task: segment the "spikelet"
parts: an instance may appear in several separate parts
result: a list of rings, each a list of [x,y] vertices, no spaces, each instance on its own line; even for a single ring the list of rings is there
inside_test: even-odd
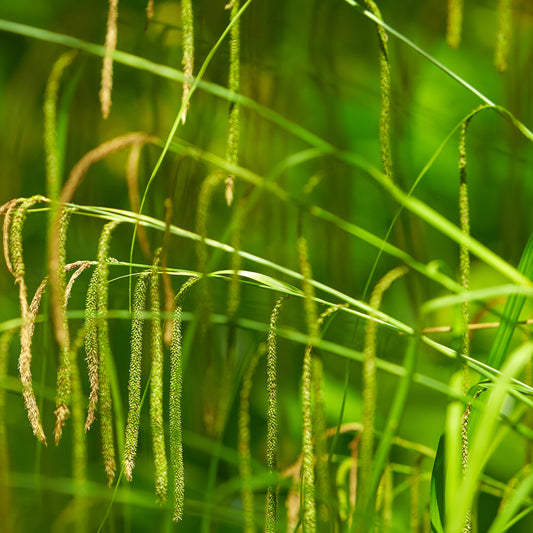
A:
[[[173,478],[173,508],[172,517],[174,521],[182,520],[184,509],[184,476],[182,424],[182,411],[181,404],[182,400],[183,378],[182,327],[182,302],[185,291],[200,278],[195,277],[190,279],[183,284],[176,298],[176,304],[174,314],[170,352],[170,389],[169,393],[170,443],[170,459]]]
[[[112,412],[112,400],[109,376],[109,366],[112,355],[110,346],[107,316],[108,308],[108,262],[109,248],[112,232],[120,222],[113,221],[106,224],[103,229],[100,238],[97,257],[98,263],[96,270],[96,290],[97,312],[96,316],[97,328],[98,363],[99,401],[101,434],[102,442],[102,453],[109,486],[113,483],[116,467],[115,451],[113,431]]]
[[[71,63],[77,52],[75,51],[69,51],[62,54],[55,63],[48,80],[45,92],[44,111],[44,143],[46,158],[47,194],[51,201],[54,202],[58,199],[61,179],[60,172],[60,163],[57,142],[57,103],[59,86],[60,80],[64,71]]]
[[[129,391],[129,405],[125,435],[125,443],[123,464],[125,477],[128,481],[132,481],[132,476],[137,448],[140,419],[141,401],[141,369],[143,338],[143,332],[144,320],[143,315],[145,308],[146,292],[148,277],[151,272],[145,272],[140,275],[136,285],[133,298],[131,330],[131,350],[128,391]]]
[[[11,200],[0,207],[0,216],[4,214],[3,231],[3,245],[4,261],[9,272],[14,276],[15,275],[11,261],[10,252],[10,232],[12,216],[13,213],[17,207],[25,198],[17,198],[12,200]]]
[[[267,390],[268,396],[267,419],[267,466],[269,473],[274,474],[278,468],[278,435],[279,431],[278,426],[277,375],[277,326],[281,307],[286,297],[282,297],[277,300],[271,315],[267,344]],[[278,499],[278,492],[277,487],[270,485],[267,488],[266,505],[266,511],[265,532],[272,533],[276,532]]]
[[[446,35],[448,46],[453,49],[458,47],[461,41],[462,28],[463,24],[463,6],[464,0],[448,0],[447,37]]]
[[[106,53],[104,57],[101,78],[101,88],[99,94],[101,106],[101,111],[104,119],[108,118],[111,105],[111,94],[113,82],[113,59],[112,55],[116,48],[117,38],[118,0],[109,0],[109,4],[106,37],[105,43]]]
[[[499,72],[503,72],[507,70],[508,65],[507,63],[509,54],[512,31],[512,0],[499,0],[497,9],[498,17],[498,27],[496,40],[495,59],[495,65]]]
[[[231,92],[238,93],[240,88],[240,20],[236,18],[239,11],[240,5],[239,0],[231,0],[226,7],[231,9],[230,18],[235,21],[230,31],[230,55],[229,78],[229,89]],[[239,121],[240,109],[238,103],[232,102],[230,106],[229,123],[226,156],[228,162],[235,165],[238,164],[239,154],[239,149],[240,127]],[[231,205],[234,194],[234,186],[235,176],[231,174],[225,179],[225,196],[227,204]]]
[[[57,242],[60,274],[57,278],[62,295],[59,300],[60,310],[63,322],[62,327],[62,334],[63,344],[60,345],[60,355],[57,376],[56,411],[55,409],[56,421],[54,432],[55,444],[58,445],[62,432],[63,427],[70,413],[69,408],[71,396],[70,341],[68,322],[66,316],[66,298],[67,293],[65,280],[66,262],[66,236],[71,214],[71,209],[62,209],[59,221],[59,233]]]
[[[379,41],[380,86],[381,96],[381,110],[379,126],[380,149],[382,162],[383,171],[389,180],[393,181],[393,170],[390,134],[391,91],[391,70],[387,43],[388,39],[387,33],[383,27],[378,25],[377,29]],[[365,0],[365,3],[369,10],[380,20],[383,20],[379,9],[373,0]]]
[[[371,476],[374,442],[374,427],[377,396],[376,367],[377,323],[373,320],[367,320],[365,327],[365,332],[363,370],[363,424],[364,430],[361,436],[359,455],[360,475],[359,479],[360,487],[358,491],[358,499],[362,510],[366,510],[368,503],[368,484]],[[370,299],[370,307],[375,310],[379,310],[384,292],[390,287],[393,282],[405,274],[408,270],[404,265],[393,269],[383,276],[375,286]]]
[[[90,429],[94,420],[98,402],[99,388],[98,355],[98,326],[97,315],[98,311],[97,296],[97,287],[99,280],[99,273],[96,268],[91,278],[86,295],[85,320],[84,328],[85,330],[85,348],[90,388],[88,410],[85,425],[85,432]]]
[[[48,201],[43,197],[39,195],[22,200],[16,209],[9,229],[10,239],[10,252],[13,274],[19,287],[19,297],[22,321],[21,332],[21,350],[19,358],[19,370],[22,386],[24,399],[28,417],[34,433],[40,441],[46,444],[46,438],[41,424],[39,411],[33,390],[31,368],[31,347],[36,311],[34,306],[28,307],[27,298],[27,290],[25,280],[25,268],[23,255],[22,234],[23,226],[28,209],[39,202]]]
[[[182,124],[185,124],[189,103],[190,93],[194,68],[194,24],[192,4],[192,0],[181,0],[182,33],[183,37],[183,53],[182,62],[185,79],[183,84],[182,105],[182,111],[181,118]]]
[[[413,473],[410,481],[411,485],[410,496],[410,525],[411,531],[416,532],[420,531],[420,514],[419,510],[420,506],[421,462],[424,456],[420,453],[415,463]]]
[[[164,368],[161,321],[160,313],[159,276],[158,268],[159,262],[159,250],[155,257],[151,275],[150,292],[150,299],[152,318],[151,349],[152,362],[151,369],[150,394],[150,414],[155,472],[155,492],[161,502],[166,502],[168,479],[168,470],[165,446],[165,439],[163,419],[163,372]]]
[[[11,533],[12,530],[10,526],[13,510],[10,503],[9,474],[10,470],[9,465],[9,457],[7,437],[7,432],[5,420],[6,408],[6,390],[3,385],[3,381],[7,377],[8,369],[9,346],[15,330],[9,330],[2,333],[0,340],[0,520],[3,525],[6,533]]]

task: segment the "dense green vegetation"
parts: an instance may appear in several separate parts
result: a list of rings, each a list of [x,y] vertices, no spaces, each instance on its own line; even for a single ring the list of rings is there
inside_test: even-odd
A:
[[[2,179],[0,189],[4,258],[0,273],[0,531],[163,531],[476,532],[531,531],[532,524],[532,345],[529,338],[533,266],[531,88],[532,13],[528,3],[508,0],[379,2],[346,0],[270,2],[256,0],[107,3],[21,0],[0,6],[0,99]]]

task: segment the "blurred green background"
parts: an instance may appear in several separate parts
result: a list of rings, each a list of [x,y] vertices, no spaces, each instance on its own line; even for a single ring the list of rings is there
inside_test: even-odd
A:
[[[255,0],[241,17],[241,93],[340,148],[355,152],[380,168],[378,127],[380,110],[378,50],[375,25],[342,0],[295,0],[288,2]],[[205,429],[205,411],[213,398],[205,381],[205,355],[196,351],[198,335],[186,328],[187,359],[184,396],[186,515],[180,526],[171,526],[168,509],[155,504],[147,406],[143,409],[138,459],[132,483],[120,495],[104,525],[104,531],[241,530],[240,497],[236,459],[236,418],[239,382],[245,364],[267,333],[239,330],[232,406],[222,441],[225,456],[219,461],[211,515],[205,506],[210,464],[221,448]],[[493,63],[497,21],[496,0],[466,1],[462,44],[455,51],[446,46],[446,1],[379,2],[384,20],[527,125],[532,123],[533,10],[528,2],[515,2],[508,71],[499,74]],[[467,140],[472,235],[515,266],[532,231],[531,202],[533,197],[531,144],[497,113],[487,110],[473,118]],[[43,135],[43,95],[50,69],[65,47],[0,30],[0,159],[1,163],[0,204],[17,197],[46,193]],[[63,77],[61,95],[71,91],[64,176],[83,155],[103,141],[130,131],[146,131],[165,140],[180,106],[181,84],[115,63],[111,115],[106,121],[101,117],[98,98],[101,58],[81,52]],[[396,183],[406,191],[445,138],[481,101],[403,43],[389,37],[392,78],[392,145]],[[42,447],[32,436],[20,394],[10,380],[5,409],[11,479],[11,517],[14,531],[71,531],[69,428],[59,446]],[[328,155],[286,168],[277,183],[303,202],[305,185],[313,175],[319,179],[308,200],[383,238],[399,207],[392,198],[362,172]],[[378,250],[321,220],[306,216],[304,223],[314,278],[355,298],[361,298]],[[155,16],[146,29],[145,2],[133,0],[119,4],[118,49],[181,70],[181,26],[179,2],[155,2]],[[19,0],[0,4],[0,18],[104,44],[107,2]],[[241,249],[297,271],[298,208],[264,192],[247,218],[241,238]],[[147,196],[144,213],[164,221],[164,199],[173,193],[173,224],[195,232],[199,188],[213,167],[169,152]],[[308,145],[248,108],[241,108],[240,164],[263,176]],[[280,417],[280,468],[284,470],[297,461],[301,446],[301,344],[279,339]],[[193,95],[186,124],[178,129],[177,138],[224,158],[230,104],[200,89]],[[443,272],[458,280],[458,245],[406,212],[389,240],[423,263],[434,261]],[[414,193],[458,225],[458,135],[454,135]],[[130,209],[125,178],[126,153],[116,154],[93,167],[73,197],[77,204]],[[444,421],[447,396],[413,384],[399,436],[435,449]],[[47,435],[53,427],[56,350],[49,321],[35,330],[33,372]],[[400,281],[384,298],[383,311],[411,325],[422,303],[446,291],[418,274],[410,274],[412,286]],[[224,2],[194,1],[196,65],[200,65],[229,22]],[[46,273],[46,226],[44,213],[29,215],[24,234],[27,281],[31,293]],[[102,489],[89,498],[90,531],[97,531],[111,500],[100,459],[98,431],[89,432],[89,479]],[[345,359],[323,352],[327,426],[338,424],[347,367]],[[102,222],[75,215],[68,237],[67,260],[94,259]],[[264,465],[266,410],[264,363],[257,371],[251,406],[252,457]],[[267,324],[276,297],[270,291],[243,284],[238,316]],[[489,466],[488,474],[505,483],[524,463],[525,443],[516,437],[503,445]],[[111,337],[124,405],[127,401],[129,321],[111,321]],[[327,329],[327,339],[361,351],[364,325],[340,313]],[[232,214],[220,187],[214,192],[208,219],[208,236],[222,240]],[[446,384],[454,368],[448,358],[422,347],[417,370]],[[17,291],[4,264],[0,266],[0,321],[20,317]],[[196,245],[186,239],[172,238],[168,261],[171,268],[197,269]],[[344,423],[361,420],[360,364],[351,362]],[[401,366],[407,340],[393,332],[380,328],[378,355]],[[227,87],[229,50],[225,41],[206,70],[205,79]],[[378,384],[378,427],[383,424],[398,378],[380,372]],[[281,312],[280,324],[306,332],[301,301],[289,300]],[[501,277],[475,258],[472,264],[472,289],[502,283]],[[408,495],[399,489],[395,499],[395,531],[410,531]],[[131,226],[116,230],[110,255],[128,262]],[[110,308],[125,309],[128,304],[128,280],[123,278],[110,284]],[[139,179],[142,193],[161,149],[151,146],[143,150]],[[482,330],[473,336],[472,357],[485,359],[494,333]],[[497,508],[497,499],[482,494],[479,531],[485,531]],[[226,313],[227,281],[211,281],[215,313]],[[81,276],[69,308],[83,310],[89,275]],[[215,326],[212,357],[223,359],[227,327]],[[454,325],[456,314],[445,311],[426,317],[424,326]],[[384,254],[378,265],[372,284],[399,262]],[[413,467],[416,455],[394,447],[392,461]],[[420,510],[425,509],[431,460],[422,462],[423,480]],[[17,376],[17,339],[10,350],[9,376]],[[212,266],[213,270],[231,268],[231,254],[224,254]],[[434,338],[457,349],[460,340],[447,332]],[[250,193],[250,186],[237,179],[236,200]],[[148,232],[152,250],[163,243],[163,233]],[[348,439],[341,438],[335,451],[349,457]],[[193,295],[184,307],[193,313],[198,306]],[[137,246],[133,262],[147,262]],[[527,519],[512,531],[530,531]],[[242,268],[252,270],[258,266],[244,261]],[[408,478],[397,472],[395,485]],[[127,273],[112,269],[111,278]],[[82,322],[71,320],[72,330]]]

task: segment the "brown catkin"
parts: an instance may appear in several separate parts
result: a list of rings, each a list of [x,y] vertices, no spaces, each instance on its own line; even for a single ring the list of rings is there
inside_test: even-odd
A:
[[[151,354],[152,358],[150,389],[150,415],[152,435],[152,445],[154,457],[155,475],[155,490],[159,500],[164,503],[167,497],[168,469],[165,446],[165,436],[163,420],[163,382],[164,360],[160,308],[159,281],[159,250],[155,258],[152,270],[150,288],[150,299],[152,318]]]
[[[19,370],[22,386],[24,399],[28,417],[34,433],[40,441],[46,444],[46,438],[41,424],[39,411],[33,389],[31,369],[31,347],[35,318],[32,314],[32,309],[28,306],[27,297],[27,289],[25,281],[25,267],[23,255],[22,234],[23,227],[27,212],[32,206],[39,202],[48,201],[43,197],[39,195],[21,201],[13,216],[10,228],[10,253],[15,280],[19,287],[19,297],[22,321],[21,332],[21,350],[19,358]]]
[[[131,350],[128,392],[129,390],[129,405],[125,435],[125,439],[124,458],[123,463],[125,476],[128,481],[132,481],[132,473],[134,466],[137,448],[140,421],[141,399],[141,370],[143,339],[143,331],[144,321],[143,314],[145,310],[146,291],[148,279],[150,272],[145,272],[140,275],[134,291],[132,310],[131,335]]]
[[[103,62],[101,77],[101,86],[99,94],[101,106],[102,115],[104,119],[108,118],[111,105],[111,94],[113,82],[113,52],[116,50],[117,38],[118,0],[109,0],[109,4],[105,45],[106,51]]]

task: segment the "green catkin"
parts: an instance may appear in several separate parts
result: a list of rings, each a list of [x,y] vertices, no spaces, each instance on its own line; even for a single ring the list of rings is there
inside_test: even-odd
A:
[[[151,368],[150,395],[150,414],[155,472],[155,490],[160,502],[166,502],[168,479],[168,470],[165,446],[165,440],[163,420],[163,373],[164,367],[162,333],[160,311],[159,278],[159,253],[157,251],[152,270],[150,288],[150,301],[152,317],[151,348],[152,363]]]
[[[101,86],[99,94],[101,106],[102,115],[104,119],[108,118],[111,105],[111,96],[113,81],[113,57],[112,55],[116,48],[117,38],[118,0],[109,0],[109,4],[105,44],[106,52],[104,57],[101,78]]]
[[[106,224],[101,233],[97,256],[98,264],[96,269],[98,273],[96,288],[97,310],[98,368],[100,420],[102,444],[102,452],[105,470],[109,485],[113,483],[116,467],[112,414],[112,400],[109,376],[109,366],[112,355],[109,338],[109,331],[107,318],[108,306],[108,274],[109,268],[108,264],[109,248],[112,232],[120,222],[113,221]]]
[[[128,481],[132,481],[132,473],[134,466],[137,447],[140,421],[141,399],[141,370],[143,339],[143,329],[144,323],[143,314],[145,310],[146,292],[148,277],[151,272],[145,272],[140,275],[134,291],[132,310],[131,335],[131,350],[128,391],[129,391],[129,405],[125,435],[125,439],[124,458],[123,463],[125,476]]]
[[[312,417],[313,399],[312,368],[312,345],[308,345],[304,354],[302,378],[302,401],[303,423],[302,454],[302,476],[303,508],[303,531],[310,533],[316,531],[315,481],[314,474],[313,429]]]
[[[267,467],[270,474],[276,473],[278,468],[278,430],[277,355],[277,326],[281,307],[286,297],[281,297],[277,301],[271,315],[267,344],[267,391],[268,395],[267,418]],[[268,485],[267,489],[266,504],[266,516],[265,529],[266,533],[275,533],[277,521],[278,493],[277,486]]]
[[[512,28],[512,0],[499,0],[497,9],[498,21],[498,27],[496,40],[495,57],[494,59],[496,68],[501,72],[506,71],[508,66],[508,58],[509,54]]]
[[[253,383],[253,378],[258,362],[265,350],[264,346],[260,346],[251,359],[244,373],[240,395],[240,399],[238,419],[238,436],[239,468],[242,485],[241,491],[243,515],[243,531],[246,533],[252,533],[256,532],[254,514],[254,502],[253,491],[251,485],[252,476],[250,442],[250,415],[249,410],[250,398],[250,394]],[[267,495],[267,515],[265,527],[266,533],[276,530],[269,528],[268,503],[268,492]],[[271,443],[267,439],[267,446]]]
[[[383,172],[389,180],[393,181],[393,170],[390,132],[391,94],[391,69],[387,41],[388,43],[388,37],[384,28],[378,25],[377,29],[379,41],[380,88],[381,96],[381,110],[379,127],[380,148]],[[379,9],[373,0],[364,0],[367,7],[379,20],[383,20]]]
[[[182,62],[185,79],[183,85],[182,106],[183,110],[181,116],[182,124],[185,124],[187,114],[189,107],[189,95],[191,87],[194,68],[194,23],[192,3],[191,0],[182,0],[181,5],[183,52]]]
[[[375,414],[377,399],[376,360],[377,332],[377,321],[368,319],[365,326],[365,332],[363,370],[363,413],[362,417],[364,430],[361,436],[359,447],[359,459],[358,506],[365,514],[368,504],[368,485],[371,479],[374,442],[374,436]],[[375,311],[379,310],[384,292],[390,287],[393,282],[405,274],[408,270],[404,265],[393,269],[383,276],[373,290],[370,300],[370,307]]]
[[[57,138],[57,105],[59,86],[60,80],[64,71],[71,63],[77,52],[75,51],[69,51],[62,54],[54,64],[48,80],[45,92],[44,107],[44,144],[46,157],[47,195],[53,203],[58,199],[61,181],[60,170],[60,159],[58,151]]]
[[[237,94],[240,89],[240,19],[230,29],[230,54],[229,77],[229,90]],[[238,164],[239,154],[239,148],[240,128],[239,121],[240,109],[238,103],[232,102],[230,106],[229,123],[226,156],[228,162],[235,165]],[[235,176],[231,174],[225,179],[225,196],[227,204],[231,205],[234,195],[234,186]],[[239,0],[230,0],[226,7],[231,9],[230,17],[232,21],[239,13],[240,4]]]
[[[448,46],[453,49],[457,48],[461,42],[461,38],[463,22],[463,0],[448,0],[447,34],[446,37]]]
[[[185,490],[184,477],[182,419],[182,411],[181,404],[182,400],[183,378],[182,324],[182,301],[185,291],[200,278],[194,277],[183,284],[178,294],[174,314],[170,352],[170,379],[169,402],[169,419],[170,435],[169,439],[171,468],[173,477],[173,508],[172,519],[176,521],[183,519],[184,505],[184,494]]]
[[[85,330],[85,348],[90,388],[88,408],[85,426],[85,432],[90,429],[94,420],[98,402],[99,388],[98,353],[98,329],[97,312],[98,308],[97,301],[97,287],[99,280],[99,273],[96,268],[91,278],[86,295],[85,320],[84,328]]]
[[[6,416],[6,390],[3,383],[8,374],[8,359],[10,343],[14,334],[14,330],[10,330],[3,333],[0,339],[0,521],[6,533],[11,533],[12,530],[11,525],[13,511],[10,502],[9,475],[10,470],[9,465],[9,457],[7,437],[7,432],[5,420]]]
[[[303,425],[302,448],[302,480],[303,502],[303,528],[306,533],[316,531],[316,526],[315,482],[314,471],[313,429],[313,401],[312,348],[314,343],[319,337],[316,303],[314,299],[314,290],[309,281],[312,277],[312,272],[308,257],[307,240],[301,235],[297,241],[300,270],[303,276],[302,285],[304,296],[304,308],[310,342],[306,349],[304,354],[302,374],[302,407]]]
[[[22,323],[20,334],[21,342],[21,350],[19,358],[19,370],[25,404],[29,419],[33,432],[42,443],[46,444],[46,437],[40,421],[40,415],[32,385],[31,362],[31,346],[34,324],[34,320],[27,301],[27,289],[25,281],[25,268],[23,255],[22,232],[27,210],[37,203],[47,201],[45,197],[38,195],[21,201],[14,214],[10,227],[10,255],[15,281],[19,287],[19,295]]]
[[[68,322],[66,315],[66,297],[67,293],[66,286],[66,238],[68,226],[72,212],[70,209],[64,209],[61,213],[59,221],[59,231],[57,244],[59,251],[58,255],[60,272],[57,278],[61,295],[59,299],[60,311],[62,318],[62,335],[63,343],[60,347],[59,363],[57,373],[56,411],[55,409],[56,421],[54,432],[55,444],[58,445],[62,432],[63,427],[70,413],[69,408],[71,396],[70,341]]]

